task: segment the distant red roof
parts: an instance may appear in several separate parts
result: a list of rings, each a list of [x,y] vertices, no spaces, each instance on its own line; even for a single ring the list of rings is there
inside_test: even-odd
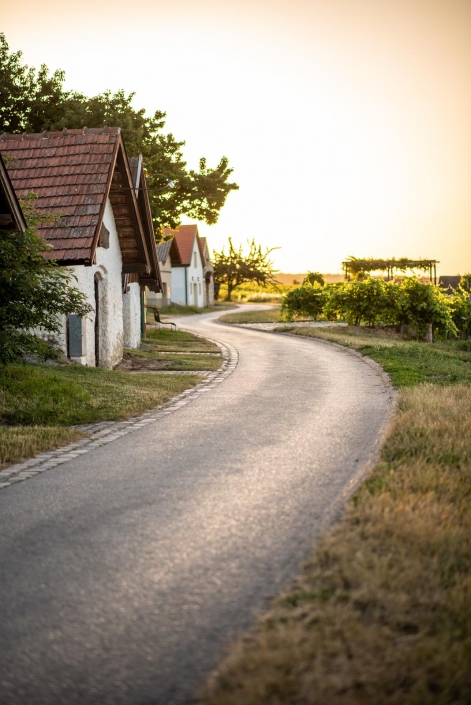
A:
[[[172,264],[178,264],[188,266],[191,264],[191,257],[193,249],[193,245],[196,237],[202,260],[204,267],[205,261],[205,255],[201,240],[198,233],[198,229],[196,224],[180,225],[177,231],[172,230],[168,228],[164,229],[164,235],[173,235],[173,243],[171,251],[172,259]]]
[[[7,167],[16,194],[20,197],[33,190],[38,196],[36,204],[38,209],[62,214],[59,221],[38,229],[38,233],[53,246],[53,250],[45,256],[65,264],[90,264],[93,260],[108,196],[112,204],[123,257],[123,272],[149,272],[150,264],[137,202],[132,187],[131,173],[125,153],[120,128],[87,128],[35,134],[4,134],[0,136],[0,151],[15,158]]]
[[[181,265],[188,266],[191,264],[191,255],[193,250],[193,246],[195,238],[198,234],[197,225],[181,225],[178,230],[175,231],[168,228],[164,230],[164,235],[173,235],[174,243],[178,252],[178,257]]]

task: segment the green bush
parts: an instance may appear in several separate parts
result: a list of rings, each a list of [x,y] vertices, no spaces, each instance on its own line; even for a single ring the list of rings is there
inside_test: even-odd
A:
[[[397,310],[397,292],[388,284],[382,280],[374,279],[369,277],[362,280],[356,280],[333,286],[329,288],[329,294],[325,314],[329,320],[343,319],[350,325],[357,325],[365,324],[371,326],[381,324],[390,324],[394,322]]]
[[[398,323],[410,326],[419,338],[424,337],[431,324],[434,333],[441,336],[449,332],[456,336],[458,332],[453,320],[449,298],[435,285],[422,283],[413,277],[403,279],[399,286],[398,309]]]
[[[282,312],[288,321],[301,317],[309,317],[315,319],[321,317],[327,302],[328,294],[328,289],[316,284],[312,286],[303,286],[292,290],[284,297],[282,305]]]
[[[315,319],[344,320],[350,325],[403,325],[408,326],[411,337],[423,338],[429,330],[431,324],[434,333],[439,336],[449,333],[457,335],[458,331],[471,330],[471,305],[466,290],[459,291],[453,298],[446,295],[435,285],[420,282],[416,277],[404,278],[402,282],[387,282],[367,276],[362,280],[357,280],[321,287],[316,283],[312,286],[303,286],[293,290],[284,297],[282,310],[288,320],[308,316]]]
[[[450,309],[453,322],[459,334],[464,337],[471,336],[471,296],[470,292],[471,274],[465,274],[461,280],[460,285],[455,293],[447,298],[448,305]]]

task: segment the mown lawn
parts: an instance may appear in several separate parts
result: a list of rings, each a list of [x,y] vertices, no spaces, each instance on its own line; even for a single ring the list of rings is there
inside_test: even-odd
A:
[[[194,315],[218,311],[233,307],[234,304],[222,302],[218,302],[213,306],[201,308],[193,305],[183,305],[172,303],[159,309],[160,314],[163,319],[169,318],[173,316],[181,316]],[[152,308],[148,306],[147,311],[147,323],[154,323],[154,312]]]
[[[190,352],[220,352],[219,347],[213,343],[203,338],[195,336],[188,332],[177,330],[176,334],[167,328],[161,328],[156,330],[148,329],[146,337],[143,341],[144,345],[148,343],[156,346],[156,350],[161,352],[165,351]]]
[[[84,434],[70,426],[107,420],[118,420],[128,418],[164,403],[174,396],[198,383],[202,379],[198,374],[178,375],[141,374],[84,367],[77,365],[56,366],[29,364],[20,364],[4,367],[0,376],[0,465],[24,459],[82,438]],[[218,346],[188,333],[179,332],[177,337],[164,330],[149,332],[147,351],[131,351],[148,359],[165,360],[164,369],[193,371],[217,369],[222,361]],[[201,351],[210,352],[217,351],[218,355],[200,355]]]
[[[317,546],[289,591],[279,597],[253,631],[239,640],[216,673],[210,677],[199,702],[208,705],[466,705],[471,702],[471,356],[468,343],[419,344],[360,329],[305,329],[303,334],[330,340],[360,350],[382,364],[399,390],[399,411],[380,461],[349,503],[343,518]],[[303,335],[299,327],[292,333]]]
[[[275,308],[256,310],[239,310],[236,312],[223,315],[218,320],[224,323],[234,324],[276,322],[280,321],[280,308],[279,306]]]

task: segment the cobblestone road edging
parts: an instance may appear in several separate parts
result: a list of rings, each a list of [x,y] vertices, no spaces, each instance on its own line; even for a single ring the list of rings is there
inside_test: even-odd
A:
[[[91,451],[159,420],[178,410],[203,394],[214,388],[233,372],[238,362],[238,352],[234,347],[192,332],[193,335],[209,340],[218,346],[222,352],[223,362],[218,370],[210,372],[202,382],[174,397],[164,404],[141,415],[133,417],[123,421],[113,421],[82,425],[77,427],[91,434],[89,437],[52,451],[41,454],[24,462],[11,465],[0,472],[0,490],[28,479]]]

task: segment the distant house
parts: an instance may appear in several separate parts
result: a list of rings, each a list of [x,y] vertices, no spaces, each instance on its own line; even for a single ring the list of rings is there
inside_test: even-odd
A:
[[[71,269],[77,280],[75,284],[86,296],[93,310],[84,320],[72,315],[63,320],[62,331],[57,342],[66,355],[83,364],[112,368],[122,359],[124,341],[128,346],[139,347],[141,332],[137,330],[141,307],[140,290],[145,285],[160,290],[157,256],[153,253],[146,213],[147,205],[140,195],[143,181],[142,163],[129,165],[120,128],[84,129],[17,135],[0,135],[0,152],[16,158],[7,168],[16,194],[22,196],[32,191],[38,195],[36,206],[44,211],[61,214],[57,221],[38,228],[38,234],[54,247],[46,256]]]
[[[461,280],[461,275],[455,275],[451,276],[439,276],[439,286],[443,289],[445,289],[445,293],[453,294],[457,290]]]
[[[212,267],[205,238],[199,238],[197,224],[179,226],[178,230],[174,231],[166,229],[164,234],[173,236],[169,252],[171,263],[171,301],[175,303],[200,307],[208,305],[207,301],[214,298],[214,291],[212,285]],[[211,283],[206,287],[206,279],[208,275]]]
[[[207,240],[204,236],[200,238],[204,255],[204,306],[206,307],[214,305],[214,271],[210,256]]]
[[[148,304],[152,307],[160,308],[169,304],[171,300],[171,261],[170,252],[172,241],[168,240],[157,245],[157,251],[161,280],[161,293],[148,293]]]

